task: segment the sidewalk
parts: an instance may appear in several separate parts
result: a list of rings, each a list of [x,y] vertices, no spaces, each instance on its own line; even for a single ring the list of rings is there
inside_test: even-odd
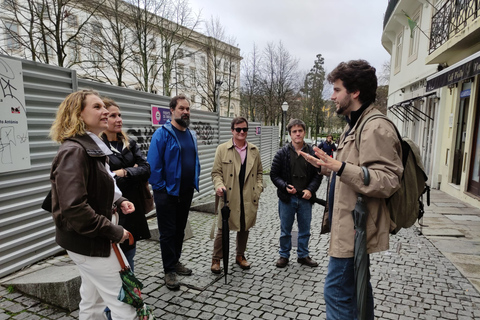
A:
[[[251,231],[246,256],[253,264],[251,270],[243,271],[234,263],[234,251],[235,235],[231,233],[230,261],[228,283],[224,285],[224,277],[211,274],[210,269],[213,241],[208,238],[214,216],[207,213],[191,212],[189,220],[195,236],[185,242],[182,261],[194,270],[194,276],[181,278],[181,290],[174,292],[164,286],[162,265],[158,241],[141,241],[138,246],[135,269],[137,275],[145,285],[143,292],[147,303],[154,307],[158,319],[325,319],[325,306],[323,296],[323,287],[328,261],[327,250],[330,236],[319,234],[323,209],[319,204],[314,206],[310,247],[312,257],[319,262],[319,268],[310,268],[299,265],[296,261],[296,254],[293,250],[289,265],[284,269],[275,268],[278,251],[279,225],[276,190],[266,175],[267,188],[261,197],[257,224]],[[480,293],[471,283],[479,284],[480,236],[480,211],[449,197],[442,192],[434,190],[432,194],[432,205],[428,208],[424,221],[429,227],[423,227],[420,234],[420,228],[404,229],[391,238],[390,251],[371,255],[371,269],[375,300],[376,319],[480,319]],[[6,287],[0,287],[0,319],[78,319],[78,310],[70,313],[54,308],[18,292],[9,293]],[[38,264],[35,266],[69,263],[68,258],[61,256]],[[444,237],[447,230],[453,230],[463,233],[464,237]],[[317,196],[324,198],[325,182]]]

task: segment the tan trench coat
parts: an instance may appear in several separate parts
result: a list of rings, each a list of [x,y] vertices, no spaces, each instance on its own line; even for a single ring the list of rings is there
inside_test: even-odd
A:
[[[336,177],[329,256],[340,258],[349,258],[354,256],[354,225],[352,215],[355,206],[358,192],[363,194],[366,201],[368,210],[367,229],[367,249],[368,253],[380,252],[389,249],[389,232],[395,227],[390,219],[388,210],[384,199],[392,195],[400,186],[400,181],[403,171],[401,144],[394,127],[391,123],[382,119],[375,119],[368,122],[362,132],[359,150],[355,146],[356,127],[368,113],[380,112],[371,105],[364,111],[347,137],[345,139],[345,132],[348,128],[348,123],[341,137],[337,152],[336,159],[346,163],[345,167],[341,175]],[[370,186],[365,186],[363,182],[363,174],[361,166],[367,167],[370,175]],[[329,216],[327,211],[325,218]]]
[[[232,139],[218,146],[211,174],[215,190],[223,186],[227,191],[227,198],[228,206],[231,210],[229,222],[229,228],[233,231],[240,231],[240,205],[239,174],[241,166],[241,159],[233,144]],[[255,225],[259,199],[260,195],[263,190],[263,170],[261,162],[259,150],[255,145],[248,143],[247,150],[245,179],[243,192],[245,215],[245,226],[246,231]],[[218,227],[221,228],[221,214],[218,214]],[[223,197],[218,205],[223,208]]]

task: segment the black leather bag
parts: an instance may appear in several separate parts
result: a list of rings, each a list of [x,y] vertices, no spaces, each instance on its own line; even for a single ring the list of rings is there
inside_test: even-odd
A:
[[[41,206],[41,208],[49,212],[52,212],[52,199],[51,190],[50,190],[44,200]]]

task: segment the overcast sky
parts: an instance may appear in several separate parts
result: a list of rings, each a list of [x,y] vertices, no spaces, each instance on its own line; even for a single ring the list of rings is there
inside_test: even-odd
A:
[[[201,11],[202,20],[208,20],[212,17],[218,17],[225,28],[227,35],[234,36],[244,58],[252,51],[254,42],[258,49],[263,51],[267,43],[272,42],[276,44],[281,41],[290,54],[298,59],[300,71],[308,71],[313,65],[316,55],[321,53],[325,60],[325,68],[329,73],[339,62],[362,58],[370,62],[376,68],[378,76],[384,62],[390,60],[390,56],[381,44],[381,37],[383,25],[383,18],[388,2],[387,0],[190,0],[190,4],[195,12]]]

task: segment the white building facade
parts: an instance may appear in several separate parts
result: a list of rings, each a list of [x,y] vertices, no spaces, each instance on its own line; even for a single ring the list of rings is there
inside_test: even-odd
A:
[[[480,140],[479,125],[480,111],[478,95],[479,90],[480,56],[480,8],[476,0],[457,1],[453,0],[428,1],[424,0],[390,0],[385,14],[382,41],[383,46],[391,55],[390,83],[388,105],[388,116],[396,121],[397,125],[404,135],[412,138],[421,148],[423,159],[431,187],[440,189],[464,201],[480,207]]]

